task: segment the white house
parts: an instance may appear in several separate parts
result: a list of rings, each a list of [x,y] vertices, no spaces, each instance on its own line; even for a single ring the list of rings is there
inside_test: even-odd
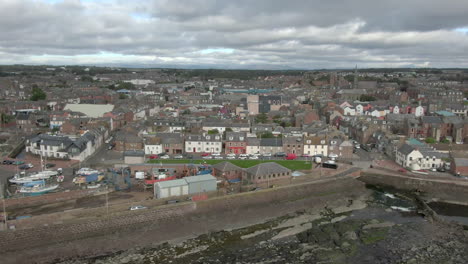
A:
[[[356,107],[356,114],[359,115],[363,115],[364,113],[364,107],[360,104],[359,103]]]
[[[93,154],[103,143],[108,134],[107,130],[103,128],[99,128],[88,131],[78,138],[73,138],[66,136],[58,136],[54,135],[40,134],[26,141],[26,152],[51,158],[68,159],[82,161]]]
[[[430,147],[425,145],[414,145],[404,144],[397,150],[396,155],[396,163],[402,166],[415,170],[437,168],[443,166],[444,162],[441,158],[448,158],[448,155],[434,150]]]
[[[160,138],[154,137],[150,137],[152,138],[146,138],[145,140],[144,149],[145,155],[158,154],[163,152],[163,147]]]
[[[224,133],[226,130],[227,125],[219,122],[205,122],[202,126],[202,130],[206,132],[210,131],[211,130],[215,130],[219,131],[220,134]]]
[[[259,139],[255,137],[248,137],[247,140],[246,154],[250,154],[248,155],[255,154],[259,154],[260,152],[260,139]]]
[[[344,109],[344,115],[347,116],[355,116],[356,114],[356,109],[352,108],[353,107],[346,106]]]
[[[202,152],[211,153],[222,153],[222,138],[220,134],[206,134],[202,135],[187,135],[185,139],[185,153],[198,153]]]
[[[416,117],[419,117],[424,115],[424,108],[421,106],[419,106],[415,108],[415,113],[414,113]]]
[[[309,155],[319,155],[328,156],[328,146],[326,137],[312,136],[310,137],[305,137],[304,140],[304,149],[303,153]]]
[[[397,114],[398,114],[400,113],[400,109],[396,104],[393,108],[393,109],[392,113]]]

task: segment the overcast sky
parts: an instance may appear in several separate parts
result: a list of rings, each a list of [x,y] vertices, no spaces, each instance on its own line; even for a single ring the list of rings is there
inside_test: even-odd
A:
[[[297,68],[306,69],[360,67],[468,67],[468,0],[331,0],[323,1],[301,0],[134,0],[0,0],[0,64],[58,64],[160,66],[190,67],[194,66],[224,68]]]

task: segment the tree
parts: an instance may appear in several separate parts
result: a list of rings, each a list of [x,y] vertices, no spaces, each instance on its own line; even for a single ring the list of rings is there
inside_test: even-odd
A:
[[[257,137],[260,138],[274,138],[275,136],[270,132],[259,132],[258,134],[257,132]]]
[[[218,129],[212,129],[214,130],[210,130],[209,129],[208,134],[212,135],[213,134],[219,134],[219,133]]]
[[[268,119],[268,116],[264,113],[260,113],[262,114],[258,114],[255,119],[256,123],[266,123]]]
[[[425,140],[426,143],[431,144],[436,143],[436,140],[435,139],[431,137],[427,137]]]
[[[119,99],[127,99],[128,98],[127,95],[126,95],[122,93],[119,94]]]
[[[46,99],[46,95],[45,92],[36,85],[33,85],[32,92],[32,94],[30,98],[31,101],[45,100]]]
[[[5,124],[10,122],[15,118],[12,116],[8,115],[4,113],[0,113],[0,122]]]
[[[441,143],[448,144],[450,143],[450,139],[449,141],[447,138],[443,138],[445,139],[441,140]]]
[[[119,88],[117,89],[121,89],[134,90],[136,88],[134,84],[129,82],[119,82],[117,86]]]
[[[362,101],[375,101],[376,99],[375,97],[368,95],[365,94],[361,95],[359,100]]]
[[[183,111],[182,114],[183,115],[190,115],[191,113],[192,112],[188,109],[187,109]]]

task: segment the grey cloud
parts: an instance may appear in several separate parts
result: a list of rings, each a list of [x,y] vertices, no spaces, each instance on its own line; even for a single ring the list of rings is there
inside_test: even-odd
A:
[[[16,63],[95,63],[99,61],[103,63],[161,64],[168,63],[184,66],[191,64],[223,66],[232,65],[261,65],[275,67],[279,66],[301,68],[348,67],[357,63],[374,67],[383,66],[419,65],[429,62],[434,66],[452,66],[468,67],[468,34],[451,31],[455,28],[468,26],[468,0],[431,1],[413,0],[376,1],[372,0],[351,1],[247,0],[230,1],[212,0],[192,0],[128,1],[116,0],[89,2],[90,1],[68,0],[54,4],[30,0],[21,1],[3,0],[0,5],[0,61]],[[199,52],[203,49],[233,48],[233,53],[219,52]],[[121,58],[99,56],[100,52],[122,54]]]

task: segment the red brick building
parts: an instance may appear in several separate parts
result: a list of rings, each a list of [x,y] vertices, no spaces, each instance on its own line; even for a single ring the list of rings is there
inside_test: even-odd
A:
[[[247,140],[246,133],[244,132],[227,132],[226,134],[225,149],[225,154],[231,154],[229,153],[240,154],[245,154],[247,149]]]

